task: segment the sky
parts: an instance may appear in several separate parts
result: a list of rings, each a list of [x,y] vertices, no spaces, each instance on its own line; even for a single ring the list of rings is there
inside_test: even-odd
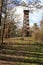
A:
[[[29,16],[29,20],[30,26],[33,26],[34,23],[38,23],[36,24],[40,25],[40,21],[42,20],[42,11],[40,10],[35,10],[37,11],[33,11],[32,14],[30,11]],[[24,17],[23,12],[23,7],[20,6],[15,8],[17,9],[15,13],[16,13],[16,14],[21,16],[20,22],[20,26],[22,26],[23,22],[23,15]],[[14,10],[15,9],[11,10],[14,11]]]
[[[42,20],[42,12],[40,11],[36,12],[38,11],[34,11],[33,13],[30,13],[30,24],[32,27],[34,23],[38,23],[36,24],[40,25],[40,21]]]
[[[29,16],[30,27],[31,25],[32,27],[34,23],[38,23],[36,24],[40,25],[40,22],[42,19],[43,8],[41,11],[41,9],[37,9],[35,10],[31,13],[30,11]],[[18,15],[19,13],[21,17],[21,21],[20,25],[22,26],[23,20],[23,8],[21,7],[17,7],[16,10],[17,8],[16,12]],[[36,1],[36,0],[20,0],[25,2],[26,2],[27,5],[29,1],[34,2],[32,1]],[[43,2],[43,0],[39,0],[42,2]],[[13,10],[11,11],[14,11],[14,7]],[[17,0],[19,1],[21,1],[19,0]]]

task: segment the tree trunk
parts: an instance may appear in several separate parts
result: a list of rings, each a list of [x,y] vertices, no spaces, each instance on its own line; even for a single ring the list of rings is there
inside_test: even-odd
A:
[[[4,35],[5,25],[7,14],[6,12],[7,8],[7,0],[6,0],[5,11],[5,17],[3,22],[4,22],[3,26],[2,35],[2,45],[3,43],[3,39]],[[3,0],[1,1],[5,2]],[[3,7],[3,6],[2,5],[2,7]]]

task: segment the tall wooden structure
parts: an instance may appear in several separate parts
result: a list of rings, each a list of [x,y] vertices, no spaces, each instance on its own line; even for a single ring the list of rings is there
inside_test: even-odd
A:
[[[26,36],[24,37],[29,36],[30,32],[29,23],[29,10],[24,10],[24,15],[23,26],[23,36]]]

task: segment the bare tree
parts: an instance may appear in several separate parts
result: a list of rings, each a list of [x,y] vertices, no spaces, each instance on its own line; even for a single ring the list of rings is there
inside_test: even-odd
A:
[[[6,16],[7,5],[3,5],[8,2],[6,1],[8,0],[4,1],[6,0],[2,0],[2,4],[1,11],[2,15],[1,15],[2,17],[3,13],[5,14],[4,19],[3,23],[4,21],[3,25],[2,36],[2,45],[3,43],[3,39],[4,33],[5,25],[7,14]]]

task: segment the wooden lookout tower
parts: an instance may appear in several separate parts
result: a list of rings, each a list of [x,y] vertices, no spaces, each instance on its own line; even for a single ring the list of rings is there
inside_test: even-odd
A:
[[[30,33],[29,21],[29,10],[24,10],[24,14],[23,25],[23,35],[24,37],[28,37]]]

